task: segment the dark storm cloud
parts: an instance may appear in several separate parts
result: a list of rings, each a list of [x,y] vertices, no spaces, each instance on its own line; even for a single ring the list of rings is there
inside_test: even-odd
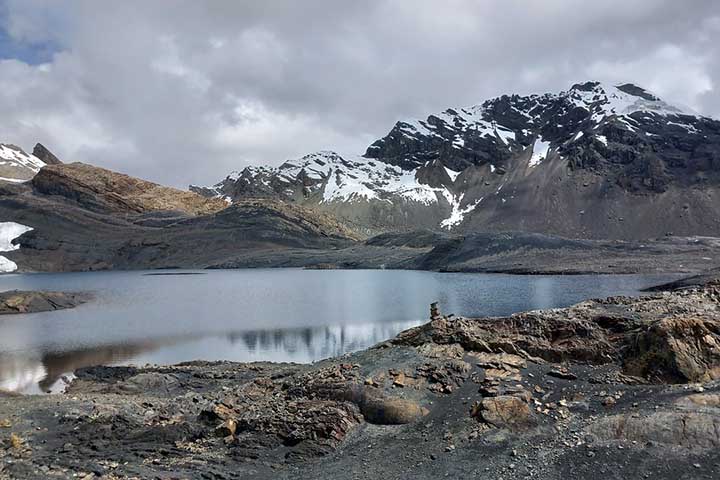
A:
[[[714,1],[679,2],[675,1],[457,1],[380,0],[360,2],[311,1],[145,2],[7,0],[3,6],[5,35],[17,46],[54,46],[53,58],[39,65],[25,57],[6,54],[0,65],[0,127],[3,139],[28,147],[40,139],[64,158],[85,161],[175,185],[211,182],[249,163],[277,163],[315,150],[331,148],[358,154],[375,138],[384,134],[398,118],[419,117],[453,106],[473,105],[488,97],[509,92],[527,93],[562,90],[583,79],[638,82],[669,100],[689,105],[707,115],[720,116],[719,69],[720,9]]]

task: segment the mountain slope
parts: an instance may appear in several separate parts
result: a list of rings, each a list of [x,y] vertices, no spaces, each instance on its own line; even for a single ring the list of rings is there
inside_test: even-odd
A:
[[[633,84],[609,85],[589,81],[556,94],[502,96],[468,108],[450,109],[421,121],[399,121],[387,135],[369,146],[363,157],[342,156],[333,152],[319,152],[274,168],[252,166],[231,175],[213,187],[191,187],[196,192],[233,201],[255,197],[273,198],[332,213],[367,233],[422,228],[455,230],[461,232],[518,230],[557,234],[570,237],[639,239],[673,233],[680,235],[720,235],[720,207],[716,201],[720,186],[720,122],[671,105]]]
[[[102,210],[110,209],[119,212],[128,212],[143,213],[151,211],[178,211],[190,215],[207,214],[216,212],[227,207],[226,202],[215,198],[207,199],[193,193],[164,186],[98,167],[80,163],[49,165],[41,169],[32,180],[32,185],[38,192],[48,195],[58,195],[74,200],[89,209]]]
[[[0,143],[0,181],[15,182],[15,183],[24,182],[30,180],[45,164],[41,159],[34,155],[28,154],[19,147],[11,144],[4,144]]]
[[[85,164],[46,165],[31,182],[21,183],[0,182],[0,220],[20,224],[7,237],[0,264],[4,258],[20,271],[62,271],[155,268],[202,268],[268,251],[280,255],[287,249],[330,250],[353,245],[357,235],[332,217],[281,202],[265,200],[239,202],[231,206],[221,199],[208,199],[190,192],[181,191]]]

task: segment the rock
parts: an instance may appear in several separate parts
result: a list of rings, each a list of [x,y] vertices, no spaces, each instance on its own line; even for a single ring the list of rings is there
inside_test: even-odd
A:
[[[399,372],[394,377],[393,382],[393,386],[401,387],[405,387],[406,385],[406,378],[404,373],[403,372]]]
[[[519,398],[514,396],[497,396],[483,399],[480,405],[480,414],[483,421],[499,428],[514,428],[528,426],[531,422],[531,412],[527,403]]]
[[[60,165],[64,163],[43,145],[41,143],[37,143],[34,148],[32,154],[48,165]]]
[[[608,407],[614,406],[617,403],[615,398],[611,396],[608,396],[603,398],[602,402],[601,402],[603,406]]]
[[[369,423],[384,425],[396,425],[412,423],[418,420],[428,414],[429,410],[421,406],[416,402],[406,399],[386,397],[376,392],[365,390],[357,402],[364,417]]]
[[[720,408],[720,394],[695,394],[684,397],[677,400],[676,403],[681,405],[700,406],[718,408]]]
[[[629,347],[624,359],[625,371],[631,374],[648,377],[655,377],[670,382],[704,382],[720,378],[720,319],[694,316],[677,316],[662,319],[648,326],[648,328],[629,339]]]
[[[112,211],[126,213],[140,213],[154,211],[180,211],[190,215],[197,215],[215,213],[227,207],[227,203],[218,198],[208,199],[194,193],[163,186],[102,168],[80,163],[48,165],[44,167],[32,178],[32,184],[38,192],[48,195],[57,195],[65,197],[91,210]]]
[[[553,377],[564,379],[567,380],[576,380],[577,376],[571,372],[570,372],[565,369],[562,369],[558,370],[551,370],[546,374]]]
[[[623,371],[616,374],[617,379],[631,383],[642,383],[648,380],[668,382],[706,382],[720,377],[720,316],[717,305],[720,301],[720,286],[711,284],[695,291],[663,295],[642,299],[619,297],[602,300],[590,300],[566,309],[520,313],[505,318],[477,319],[460,318],[452,321],[440,318],[401,333],[392,342],[397,345],[420,347],[429,343],[440,345],[459,345],[467,352],[484,355],[482,365],[491,367],[489,374],[500,377],[505,376],[499,370],[513,371],[513,365],[488,356],[509,354],[525,358],[536,357],[545,361],[558,363],[571,361],[603,364],[621,361]],[[567,369],[551,369],[547,375],[574,381],[578,377]]]
[[[215,431],[216,436],[224,437],[224,438],[229,436],[231,437],[235,435],[237,427],[236,421],[230,418],[229,418],[216,428]]]
[[[487,379],[493,379],[511,381],[520,381],[521,377],[518,371],[514,369],[512,371],[505,369],[499,369],[489,368],[485,370],[485,374]]]
[[[485,368],[506,368],[519,369],[527,367],[527,362],[522,356],[502,352],[500,353],[493,353],[481,352],[475,355],[478,362],[478,366]]]
[[[438,304],[437,302],[434,302],[430,304],[430,319],[435,319],[440,317],[441,316]]]
[[[10,291],[0,292],[0,315],[7,314],[29,313],[49,311],[72,308],[87,302],[91,299],[91,295],[86,293],[53,292],[47,291],[27,291],[14,290]]]
[[[663,444],[688,447],[693,449],[716,448],[720,447],[720,414],[697,411],[680,412],[676,411],[660,411],[647,415],[635,415],[631,414],[610,416],[597,420],[587,431],[597,439],[602,440],[618,440],[635,441],[639,443],[656,442]]]

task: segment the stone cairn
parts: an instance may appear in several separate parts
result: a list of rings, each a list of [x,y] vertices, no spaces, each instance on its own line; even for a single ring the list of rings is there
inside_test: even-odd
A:
[[[430,304],[430,318],[431,320],[435,320],[441,318],[440,310],[439,309],[438,302],[434,302]]]

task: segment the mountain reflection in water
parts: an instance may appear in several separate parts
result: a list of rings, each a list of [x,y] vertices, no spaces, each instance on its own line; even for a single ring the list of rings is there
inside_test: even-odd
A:
[[[84,291],[92,293],[94,300],[77,308],[51,312],[3,316],[0,320],[0,390],[37,393],[63,389],[63,375],[85,366],[129,364],[171,364],[193,360],[268,361],[310,362],[362,349],[397,335],[399,331],[427,321],[430,302],[438,301],[443,312],[466,316],[502,316],[525,310],[567,306],[587,298],[637,294],[640,289],[679,278],[665,275],[614,275],[536,276],[448,273],[410,271],[253,269],[245,270],[175,271],[121,271],[47,274],[13,274],[0,276],[0,290]]]
[[[165,364],[182,362],[191,358],[207,360],[228,360],[241,362],[266,361],[306,363],[366,348],[394,336],[401,331],[421,322],[397,322],[382,324],[331,326],[317,328],[285,329],[231,332],[224,335],[194,336],[179,336],[115,345],[107,345],[60,352],[49,352],[35,357],[31,356],[0,354],[0,391],[19,393],[52,393],[62,391],[73,371],[85,367],[100,365],[123,365],[128,364],[143,365],[149,363]]]

